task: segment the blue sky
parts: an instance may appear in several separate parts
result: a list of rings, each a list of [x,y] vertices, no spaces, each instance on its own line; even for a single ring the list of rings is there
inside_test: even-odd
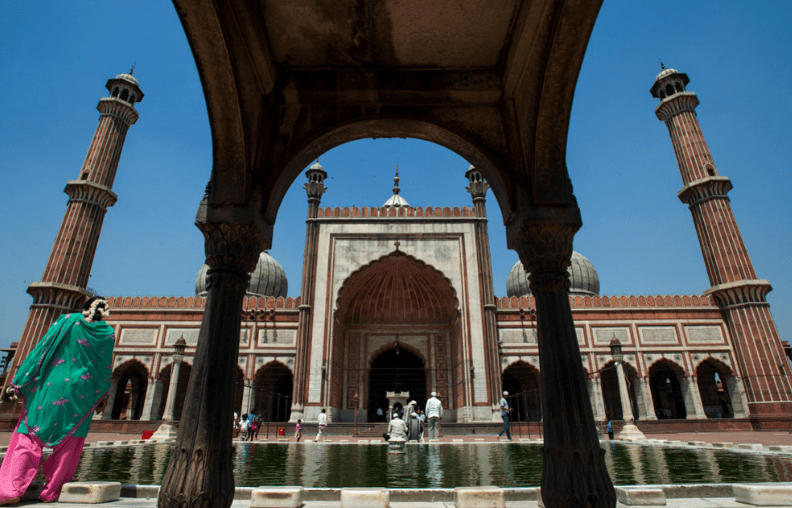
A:
[[[653,114],[657,101],[647,92],[660,68],[658,59],[690,76],[689,90],[699,94],[699,120],[720,174],[732,179],[731,203],[759,277],[769,279],[775,289],[768,298],[783,341],[792,336],[792,272],[790,268],[792,96],[792,3],[776,1],[662,1],[606,0],[594,29],[578,83],[570,126],[567,163],[584,222],[574,245],[598,269],[602,295],[699,294],[709,287],[691,216],[675,195],[682,186],[667,129]],[[194,61],[172,4],[162,1],[117,2],[74,0],[69,2],[4,0],[0,5],[0,169],[3,178],[0,201],[0,347],[19,339],[32,299],[24,292],[31,282],[40,280],[68,199],[63,190],[67,180],[76,178],[98,121],[97,101],[106,94],[104,81],[134,66],[146,98],[137,107],[141,119],[130,129],[114,187],[119,202],[107,212],[89,286],[106,295],[193,295],[195,277],[204,259],[202,236],[192,223],[211,169],[211,142],[206,109]],[[363,140],[338,147],[320,158],[329,175],[323,206],[380,206],[391,194],[393,171],[398,162],[403,196],[414,206],[470,206],[464,175],[469,163],[445,149],[419,140]],[[299,295],[307,204],[301,176],[289,191],[277,219],[272,254],[286,270],[291,297]],[[506,276],[518,257],[506,248],[501,215],[491,194],[488,201],[495,293],[504,296]]]

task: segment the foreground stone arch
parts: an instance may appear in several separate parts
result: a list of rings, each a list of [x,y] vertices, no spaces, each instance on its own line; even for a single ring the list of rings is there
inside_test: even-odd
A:
[[[194,55],[207,100],[214,148],[212,175],[196,221],[206,239],[209,289],[182,426],[160,491],[159,506],[229,506],[233,496],[230,451],[234,377],[243,294],[259,253],[271,245],[274,222],[283,195],[314,154],[361,135],[366,121],[369,136],[410,135],[433,141],[463,154],[483,172],[498,200],[506,228],[508,246],[517,251],[528,273],[536,302],[542,373],[545,436],[542,488],[544,503],[550,507],[585,505],[615,506],[615,497],[595,431],[568,296],[572,239],[582,223],[565,162],[567,132],[577,76],[601,1],[553,0],[491,2],[476,0],[466,9],[450,9],[444,4],[426,3],[419,17],[406,3],[335,2],[331,10],[320,0],[307,0],[298,11],[270,0],[174,0]],[[302,303],[301,325],[310,311]],[[309,198],[318,206],[321,190]]]

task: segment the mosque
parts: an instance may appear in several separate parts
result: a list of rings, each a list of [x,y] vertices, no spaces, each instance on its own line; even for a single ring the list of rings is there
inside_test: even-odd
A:
[[[505,281],[492,281],[486,202],[488,184],[473,165],[465,173],[471,203],[443,208],[413,206],[401,193],[397,168],[392,195],[381,206],[322,208],[326,170],[317,162],[306,171],[307,223],[303,271],[300,296],[290,296],[284,269],[266,252],[261,253],[241,307],[242,320],[237,361],[235,411],[259,413],[265,421],[314,420],[325,407],[331,422],[374,422],[382,418],[378,412],[396,400],[392,392],[408,392],[421,406],[433,390],[443,402],[446,423],[479,423],[500,421],[498,401],[503,390],[509,391],[516,421],[541,421],[540,368],[535,303],[523,265],[518,261]],[[757,279],[728,203],[729,179],[718,174],[696,119],[697,96],[686,90],[688,76],[673,69],[664,69],[656,78],[650,93],[661,101],[655,114],[668,125],[685,186],[678,196],[691,207],[712,287],[698,295],[601,295],[597,269],[577,251],[571,258],[569,301],[595,420],[635,421],[644,432],[664,428],[711,430],[765,428],[792,429],[789,345],[780,340],[764,297],[771,288],[767,281]],[[166,416],[179,420],[206,303],[208,265],[199,269],[194,294],[178,297],[111,297],[111,324],[117,337],[109,403],[101,419],[154,421]],[[22,358],[56,315],[83,299],[99,228],[92,228],[89,240],[63,229],[97,219],[80,208],[89,205],[103,212],[117,200],[111,188],[126,129],[138,119],[134,104],[144,98],[136,78],[126,73],[108,81],[110,96],[100,100],[100,125],[79,178],[68,183],[69,207],[42,281],[31,285],[34,304],[16,355]],[[57,248],[68,243],[86,243],[80,250]],[[777,408],[756,417],[753,407]],[[506,295],[494,293],[506,283]]]

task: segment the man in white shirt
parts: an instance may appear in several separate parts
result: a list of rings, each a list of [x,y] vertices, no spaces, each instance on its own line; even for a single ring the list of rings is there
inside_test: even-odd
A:
[[[326,438],[324,432],[327,426],[327,420],[326,409],[322,409],[322,411],[318,418],[318,433],[315,439],[315,442],[318,442],[321,436],[323,442]]]
[[[508,395],[508,391],[504,391],[503,396],[500,400],[501,415],[504,423],[503,427],[499,433],[496,436],[499,440],[505,431],[509,441],[513,441],[510,432],[510,418],[509,413],[513,410],[509,406],[507,399]]]
[[[388,431],[389,439],[396,439],[407,440],[408,436],[408,428],[406,424],[399,416],[398,412],[394,411],[393,415],[388,427]]]
[[[427,402],[425,408],[425,412],[429,422],[429,435],[430,441],[437,441],[439,438],[439,422],[442,418],[443,410],[441,401],[436,396],[436,392],[432,392],[431,397]]]

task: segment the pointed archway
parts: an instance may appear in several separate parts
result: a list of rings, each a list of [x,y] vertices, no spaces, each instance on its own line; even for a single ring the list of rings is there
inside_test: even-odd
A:
[[[148,370],[143,364],[136,360],[132,360],[118,368],[113,376],[118,379],[116,391],[112,401],[111,419],[135,420],[139,420],[142,415],[145,397],[148,386]]]
[[[254,409],[264,422],[284,422],[289,421],[293,387],[293,380],[291,371],[284,364],[277,362],[272,362],[258,369],[255,377],[254,386]]]
[[[554,405],[545,415],[545,454],[542,491],[547,506],[571,504],[615,505],[615,493],[600,453],[568,297],[567,267],[572,253],[572,239],[582,223],[566,165],[566,139],[577,77],[601,1],[551,0],[495,4],[479,0],[468,9],[454,9],[442,3],[422,9],[418,24],[414,4],[341,2],[331,11],[312,1],[299,11],[271,2],[226,1],[220,9],[213,2],[175,1],[200,71],[212,125],[214,157],[211,181],[195,222],[205,235],[211,283],[196,353],[195,371],[185,418],[160,491],[159,505],[168,507],[208,498],[228,507],[233,496],[233,475],[222,461],[228,455],[233,382],[232,366],[237,362],[238,343],[227,339],[239,333],[241,299],[258,253],[271,246],[275,222],[286,188],[312,160],[334,146],[363,137],[415,137],[436,142],[457,152],[482,171],[501,207],[509,247],[518,252],[529,273],[536,301],[545,403]],[[295,408],[299,411],[319,399],[348,407],[349,397],[360,390],[359,376],[353,392],[344,389],[344,341],[334,332],[324,337],[335,344],[326,358],[308,360],[308,333],[301,337],[295,362]],[[436,369],[435,383],[464,379],[445,395],[458,407],[474,408],[470,396],[474,358],[469,356]],[[304,379],[329,376],[321,391],[306,389]],[[324,27],[308,37],[291,37],[303,27]],[[302,305],[300,322],[307,325],[310,306]],[[448,327],[446,348],[458,333]],[[209,478],[207,485],[192,479]]]
[[[649,369],[650,385],[657,419],[686,419],[688,414],[681,382],[684,378],[684,372],[682,368],[670,361],[663,359],[653,364]]]
[[[387,409],[388,403],[386,395],[386,391],[406,391],[410,393],[410,399],[417,402],[419,408],[424,408],[427,398],[426,371],[422,360],[414,353],[402,346],[393,348],[379,354],[372,363],[368,375],[368,421],[377,421],[377,408]]]
[[[542,421],[541,399],[539,370],[524,361],[518,361],[507,368],[503,374],[503,390],[509,393],[509,402],[513,410],[511,416],[512,421],[518,422],[537,421]]]
[[[454,390],[456,380],[461,377],[448,366],[462,364],[461,351],[461,333],[456,292],[448,278],[436,268],[399,250],[398,245],[394,251],[361,267],[348,277],[338,292],[328,384],[329,390],[328,405],[337,410],[340,421],[353,421],[356,406],[359,420],[375,421],[383,419],[377,413],[378,409],[387,409],[386,390],[401,390],[396,385],[409,386],[410,395],[422,408],[430,391],[437,391],[452,420],[453,411],[465,400],[464,386]]]

